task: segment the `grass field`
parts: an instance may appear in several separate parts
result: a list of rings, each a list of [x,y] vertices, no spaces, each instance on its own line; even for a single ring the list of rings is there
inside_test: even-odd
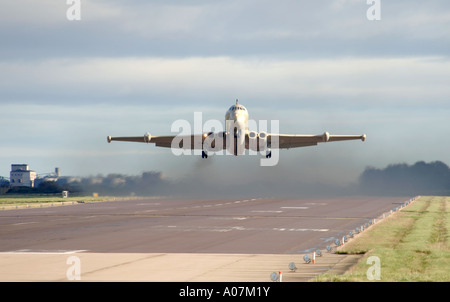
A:
[[[94,202],[112,200],[116,198],[114,197],[104,196],[100,197],[86,196],[78,196],[74,197],[62,198],[61,195],[56,196],[52,195],[45,196],[43,195],[18,195],[14,196],[0,196],[0,210],[4,209],[19,208],[30,207],[34,207],[42,205],[61,204],[62,202],[65,204],[69,204],[73,202]]]
[[[351,269],[343,275],[324,274],[318,277],[313,281],[368,281],[368,274],[373,277],[374,265],[379,265],[379,280],[383,282],[402,281],[450,281],[450,197],[434,196],[423,196],[407,207],[383,220],[338,249],[338,253],[365,253],[364,257]],[[377,259],[378,263],[371,261]]]

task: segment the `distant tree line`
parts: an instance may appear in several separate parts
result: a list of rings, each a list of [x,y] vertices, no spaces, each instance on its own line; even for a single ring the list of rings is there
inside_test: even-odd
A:
[[[412,165],[404,164],[392,164],[383,169],[379,169],[371,167],[366,168],[359,178],[359,186],[360,191],[367,194],[380,195],[401,195],[405,194],[409,195],[413,194],[430,195],[450,195],[450,169],[445,163],[438,161],[427,163],[423,161],[419,161]]]
[[[53,194],[60,193],[65,190],[69,191],[71,195],[78,194],[91,194],[96,192],[102,195],[127,196],[131,195],[144,196],[165,195],[201,198],[228,198],[237,195],[257,196],[275,194],[280,196],[288,194],[295,197],[313,195],[347,196],[352,195],[379,195],[390,196],[401,195],[405,196],[418,195],[450,195],[450,169],[445,163],[438,161],[427,163],[420,161],[412,165],[403,163],[389,165],[385,168],[380,169],[368,166],[360,176],[357,184],[342,187],[323,184],[312,184],[307,187],[303,186],[299,183],[270,182],[267,186],[258,184],[252,185],[246,184],[240,187],[233,186],[232,191],[228,185],[209,183],[194,178],[182,179],[177,181],[165,179],[161,172],[145,172],[140,175],[134,176],[119,174],[114,174],[85,177],[62,177],[56,181],[40,181],[36,188],[0,186],[0,194]]]

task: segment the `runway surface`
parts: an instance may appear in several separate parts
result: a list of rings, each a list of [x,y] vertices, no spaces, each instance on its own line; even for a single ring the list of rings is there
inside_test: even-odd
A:
[[[73,251],[95,253],[187,253],[250,254],[290,254],[305,253],[317,248],[323,248],[362,224],[403,202],[408,198],[350,197],[348,198],[308,199],[295,200],[289,199],[268,199],[264,198],[217,200],[188,200],[148,199],[91,203],[64,206],[0,211],[0,252],[28,253],[33,252],[55,252]]]

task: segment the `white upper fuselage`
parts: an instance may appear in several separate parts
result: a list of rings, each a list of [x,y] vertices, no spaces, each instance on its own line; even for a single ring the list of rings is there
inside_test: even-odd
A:
[[[248,121],[249,117],[247,109],[243,106],[239,104],[237,99],[236,104],[231,106],[226,113],[225,118],[225,132],[235,139],[233,139],[233,144],[228,144],[227,148],[230,153],[236,155],[243,154],[245,150],[245,138],[248,131]]]
[[[243,105],[238,104],[238,100],[236,100],[236,104],[231,106],[226,113],[225,118],[225,131],[231,133],[235,133],[235,130],[237,130],[238,134],[242,135],[248,132],[248,123],[249,115],[247,110]]]

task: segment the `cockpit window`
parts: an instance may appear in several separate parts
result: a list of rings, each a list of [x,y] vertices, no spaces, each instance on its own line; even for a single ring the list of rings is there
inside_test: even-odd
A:
[[[238,106],[234,105],[232,106],[231,106],[229,110],[231,111],[236,110],[245,110],[245,108],[241,106]]]

